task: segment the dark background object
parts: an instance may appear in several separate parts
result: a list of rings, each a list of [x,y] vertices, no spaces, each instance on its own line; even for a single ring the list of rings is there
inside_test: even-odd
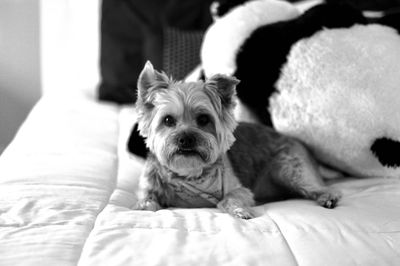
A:
[[[136,83],[138,76],[146,61],[150,60],[156,69],[171,70],[169,74],[175,74],[182,78],[182,72],[189,72],[191,69],[173,68],[172,66],[185,64],[189,68],[200,62],[199,51],[203,33],[212,21],[209,10],[210,0],[193,0],[189,1],[167,0],[103,0],[101,16],[101,37],[100,60],[101,83],[98,89],[98,96],[100,100],[110,101],[122,104],[136,102]],[[177,51],[177,49],[186,50],[194,49],[191,54],[196,55],[190,58],[175,52],[176,62],[171,59],[169,52]],[[182,45],[175,50],[173,45]],[[192,37],[187,39],[187,33]],[[169,69],[164,69],[165,64]]]
[[[213,0],[192,0],[188,1],[172,0],[103,0],[101,15],[101,33],[100,66],[101,80],[98,90],[98,99],[113,102],[120,104],[133,104],[136,100],[136,87],[137,79],[146,61],[150,60],[156,69],[165,71],[176,79],[181,79],[200,62],[200,48],[204,32],[212,22],[209,7]],[[127,144],[129,152],[145,158],[147,151],[144,140],[140,135],[136,125],[133,129]]]
[[[350,5],[357,9],[365,11],[365,10],[376,11],[386,11],[396,7],[400,7],[400,0],[326,0],[327,3],[345,3]]]

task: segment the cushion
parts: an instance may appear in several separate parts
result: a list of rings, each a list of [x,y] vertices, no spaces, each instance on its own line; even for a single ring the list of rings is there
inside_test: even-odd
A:
[[[210,0],[205,1],[199,0],[188,1],[168,0],[103,0],[101,14],[101,38],[100,61],[101,82],[97,92],[100,100],[110,101],[122,104],[127,103],[132,103],[136,101],[136,81],[145,62],[149,59],[157,69],[166,69],[180,78],[199,62],[199,50],[202,38],[202,33],[212,21],[209,11]]]

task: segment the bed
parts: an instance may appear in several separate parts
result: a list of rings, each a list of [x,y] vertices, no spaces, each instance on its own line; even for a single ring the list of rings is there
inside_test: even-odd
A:
[[[190,209],[172,208],[153,212],[132,210],[131,206],[135,203],[137,182],[144,160],[127,152],[127,140],[135,120],[135,112],[132,104],[121,105],[115,102],[100,101],[86,90],[75,90],[64,93],[46,93],[35,106],[11,143],[0,157],[0,265],[230,265],[400,265],[400,180],[393,178],[379,178],[358,179],[350,177],[332,182],[331,186],[343,191],[343,198],[335,209],[325,209],[308,200],[295,199],[265,204],[254,208],[257,217],[250,220],[237,219],[214,208]],[[92,84],[91,91],[97,90],[97,84]]]

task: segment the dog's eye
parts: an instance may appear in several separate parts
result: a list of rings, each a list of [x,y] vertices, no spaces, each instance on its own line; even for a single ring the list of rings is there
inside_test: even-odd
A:
[[[164,125],[168,127],[172,127],[176,125],[176,119],[170,115],[168,115],[164,117],[163,121]]]
[[[211,118],[208,116],[210,115],[202,114],[198,116],[196,120],[197,124],[202,127],[206,126],[211,122]]]

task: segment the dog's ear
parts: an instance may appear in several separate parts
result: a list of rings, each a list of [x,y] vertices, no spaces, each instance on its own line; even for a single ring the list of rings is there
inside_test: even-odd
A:
[[[150,61],[147,61],[144,67],[139,76],[137,84],[138,92],[138,100],[141,100],[142,102],[146,102],[151,91],[155,89],[162,88],[168,88],[170,81],[170,80],[167,75],[163,72],[159,72],[154,69],[153,66]]]
[[[224,151],[228,150],[233,143],[235,139],[233,135],[233,132],[237,125],[234,115],[234,108],[236,104],[236,86],[240,81],[234,77],[226,76],[228,75],[217,74],[208,79],[204,84],[204,88],[206,93],[210,98],[219,118],[221,130],[222,133],[218,133],[218,137],[220,140],[221,146],[221,150]]]
[[[236,94],[236,86],[240,81],[234,77],[229,76],[221,74],[216,74],[206,81],[206,85],[210,86],[211,88],[215,88],[216,91],[218,95],[221,99],[221,102],[223,106],[228,108],[233,107],[235,103],[234,98]]]

